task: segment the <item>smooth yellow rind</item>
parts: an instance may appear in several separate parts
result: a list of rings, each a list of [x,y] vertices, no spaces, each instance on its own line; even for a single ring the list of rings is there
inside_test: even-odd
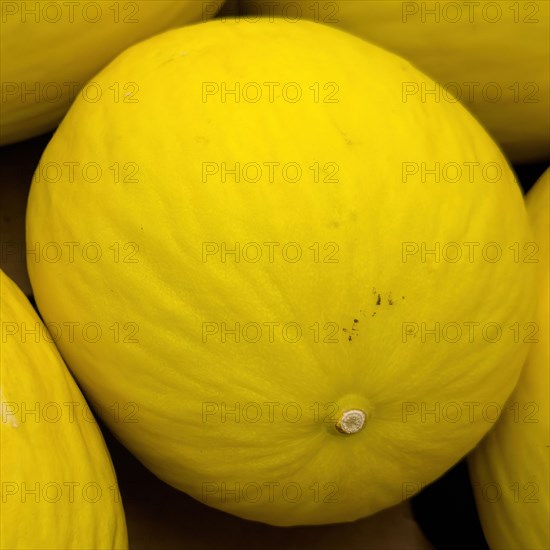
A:
[[[431,78],[414,85],[404,81],[403,96],[405,101],[448,102],[455,96],[473,113],[500,145],[513,163],[548,159],[550,147],[550,3],[546,0],[525,1],[503,0],[488,2],[473,2],[466,0],[419,1],[373,0],[339,0],[328,2],[313,0],[241,0],[242,19],[254,21],[259,15],[267,18],[280,17],[274,21],[277,25],[292,25],[297,20],[308,19],[353,33],[405,58]],[[436,95],[430,79],[440,83],[444,87]]]

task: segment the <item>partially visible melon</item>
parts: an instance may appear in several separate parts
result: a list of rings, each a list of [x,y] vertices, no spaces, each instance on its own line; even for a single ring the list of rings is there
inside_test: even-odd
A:
[[[549,233],[550,169],[548,169],[527,195],[527,205],[535,233],[534,241],[539,249],[536,258],[538,262],[538,312],[532,326],[530,339],[533,343],[518,384],[510,398],[503,415],[493,429],[470,456],[469,463],[473,487],[484,532],[492,549],[543,550],[550,548],[550,514],[549,497],[550,483],[549,468],[550,464],[549,389],[550,385],[549,332]]]

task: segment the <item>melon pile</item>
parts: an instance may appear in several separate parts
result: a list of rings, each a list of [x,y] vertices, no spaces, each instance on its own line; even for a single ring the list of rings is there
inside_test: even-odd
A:
[[[529,24],[503,0],[500,26],[483,18],[496,16],[485,9],[450,32],[451,7],[442,1],[440,20],[431,22],[421,3],[340,1],[330,18],[323,3],[284,2],[271,14],[263,2],[247,2],[236,15],[228,8],[213,19],[222,2],[135,2],[139,15],[133,26],[111,21],[114,12],[92,25],[81,2],[73,15],[47,26],[53,11],[41,11],[32,25],[24,2],[3,23],[2,56],[11,60],[1,75],[11,94],[1,107],[3,144],[56,128],[34,173],[26,211],[26,240],[42,261],[26,261],[40,320],[14,282],[2,274],[2,482],[3,489],[2,544],[5,548],[124,548],[128,541],[120,497],[92,502],[90,483],[112,497],[117,485],[109,454],[92,419],[96,417],[157,477],[203,503],[239,517],[278,526],[316,525],[355,521],[402,502],[467,456],[480,519],[490,548],[548,548],[548,446],[548,169],[525,199],[510,162],[548,159],[548,68],[542,43],[549,38],[547,4],[535,2],[537,22]],[[460,98],[447,82],[480,82],[484,77],[503,90],[511,82],[537,82],[540,102]],[[19,91],[33,81],[40,88],[70,78],[72,67],[80,84],[73,97],[29,102]],[[35,507],[25,506],[24,492],[34,483],[40,493]],[[55,507],[66,523],[59,529],[47,504],[60,491]],[[28,403],[39,403],[39,422],[29,423]],[[65,487],[74,481],[79,499],[70,500]],[[84,412],[71,413],[63,403],[76,401]],[[70,53],[59,46],[72,36],[76,44]],[[31,517],[41,518],[41,529],[33,528]]]

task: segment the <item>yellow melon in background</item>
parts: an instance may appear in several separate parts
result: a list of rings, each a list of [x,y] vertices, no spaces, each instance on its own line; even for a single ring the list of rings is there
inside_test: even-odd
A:
[[[400,58],[351,35],[309,22],[287,25],[216,21],[164,33],[127,50],[94,78],[98,83],[135,78],[147,92],[137,105],[77,100],[49,143],[34,176],[27,214],[27,245],[50,259],[29,262],[30,279],[40,311],[49,323],[67,319],[80,323],[75,339],[60,338],[57,344],[90,399],[101,405],[114,402],[139,404],[140,423],[105,421],[125,445],[159,477],[205,503],[246,518],[281,525],[349,522],[400,502],[443,473],[473,447],[492,425],[484,413],[488,403],[503,404],[516,382],[529,345],[515,342],[508,325],[531,321],[535,305],[534,264],[515,261],[514,248],[532,240],[521,192],[501,152],[472,116],[459,104],[402,103],[401,80],[420,82],[427,78]],[[468,401],[482,404],[470,414]]]
[[[2,325],[1,388],[2,421],[0,425],[2,445],[1,464],[2,503],[1,526],[1,547],[7,549],[91,549],[127,549],[126,525],[115,473],[101,433],[81,393],[54,345],[53,338],[19,288],[1,270],[1,321]]]
[[[100,87],[89,78],[130,45],[166,29],[206,20],[214,16],[224,0],[201,1],[189,0],[139,0],[131,2],[87,2],[83,0],[72,2],[57,1],[49,2],[17,1],[1,3],[0,46],[2,96],[1,101],[0,144],[7,144],[35,136],[53,129],[64,115],[72,101],[78,96],[92,103],[104,98],[114,102],[131,103],[138,101],[144,92],[136,80],[116,81]]]
[[[471,455],[469,462],[473,486],[484,532],[490,547],[495,550],[504,549],[519,549],[542,550],[550,547],[549,452],[549,380],[550,365],[549,352],[549,232],[550,170],[547,170],[527,195],[527,206],[534,229],[534,241],[538,248],[536,257],[538,273],[538,313],[531,329],[533,343],[519,381],[507,404],[505,413],[498,423]]]
[[[500,0],[492,2],[471,2],[464,0],[421,1],[367,0],[339,0],[331,1],[301,0],[242,0],[241,5],[244,20],[254,21],[260,16],[282,18],[281,24],[307,19],[348,31],[400,55],[442,85],[442,90],[435,90],[428,79],[417,83],[403,81],[403,102],[421,98],[428,103],[462,101],[493,136],[513,162],[525,162],[548,159],[550,148],[550,23],[549,2],[545,0],[526,1]]]

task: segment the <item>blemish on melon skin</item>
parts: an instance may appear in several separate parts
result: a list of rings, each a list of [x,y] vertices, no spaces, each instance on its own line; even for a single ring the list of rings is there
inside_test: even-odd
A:
[[[342,329],[344,333],[348,333],[348,341],[350,342],[352,341],[352,337],[353,335],[358,336],[358,332],[356,326],[359,322],[359,320],[355,318],[353,320],[353,324],[351,329],[351,333],[352,332],[356,334],[351,334],[349,330],[345,327]]]
[[[378,293],[376,305],[378,306],[381,305],[381,295],[379,294]]]

